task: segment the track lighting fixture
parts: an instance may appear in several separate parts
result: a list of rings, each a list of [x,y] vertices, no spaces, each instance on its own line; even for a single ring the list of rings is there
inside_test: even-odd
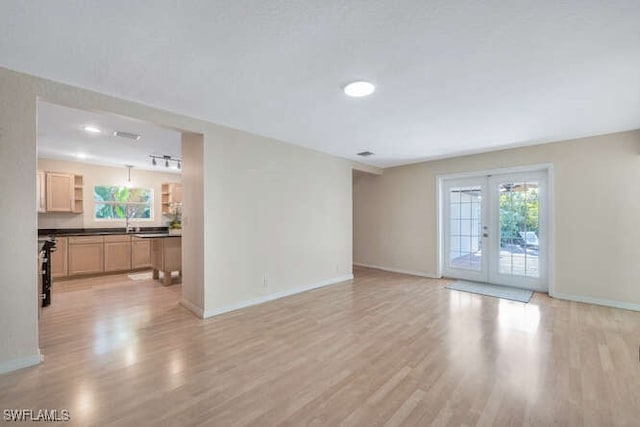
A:
[[[181,169],[181,159],[179,158],[175,158],[169,155],[152,155],[148,156],[152,159],[152,163],[153,167],[158,165],[158,161],[156,160],[164,160],[164,167],[169,168],[171,164],[171,162],[175,162],[176,163],[175,167],[179,170]]]

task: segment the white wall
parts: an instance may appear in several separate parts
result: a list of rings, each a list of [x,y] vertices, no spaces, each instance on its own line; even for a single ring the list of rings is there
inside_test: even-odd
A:
[[[197,313],[210,314],[302,288],[351,277],[351,207],[351,162],[295,146],[161,110],[0,68],[0,154],[2,219],[6,229],[0,243],[0,271],[4,272],[0,286],[0,370],[10,369],[37,356],[38,348],[36,301],[36,207],[35,199],[36,163],[36,101],[38,97],[69,107],[115,113],[204,136],[203,156],[192,155],[191,160],[202,162],[203,192],[204,258],[191,264],[203,274],[191,277],[204,277],[203,299],[199,302],[197,292],[183,294],[184,304]],[[183,236],[183,251],[202,251],[201,242],[188,236]],[[268,288],[262,286],[265,273],[269,279]],[[183,290],[198,284],[187,284]],[[185,160],[183,169],[190,168]]]
[[[381,176],[357,173],[354,182],[354,262],[399,270],[415,271],[427,275],[437,275],[437,236],[436,175],[536,164],[551,163],[554,167],[555,275],[555,296],[611,303],[632,308],[640,308],[640,268],[638,243],[640,239],[640,186],[640,130],[522,148],[505,150],[386,169]]]
[[[42,171],[71,173],[83,175],[84,189],[83,214],[61,213],[38,213],[38,228],[88,228],[95,227],[104,228],[111,227],[116,228],[125,226],[125,220],[95,220],[94,213],[93,187],[97,185],[105,185],[122,186],[126,184],[127,178],[127,171],[125,167],[120,168],[77,162],[49,159],[38,159],[38,170]],[[170,218],[162,215],[161,194],[161,184],[166,183],[181,182],[180,174],[140,170],[134,168],[131,172],[131,180],[134,187],[145,188],[152,188],[154,196],[154,215],[153,220],[130,221],[133,226],[148,227],[166,226]]]
[[[338,278],[349,278],[352,271],[352,235],[351,162],[288,144],[229,129],[216,134],[220,144],[212,144],[205,134],[205,147],[206,181],[209,185],[206,192],[206,223],[207,237],[205,249],[211,268],[207,269],[206,284],[205,300],[211,314],[235,307],[240,303],[250,303],[272,294],[310,286]],[[269,282],[264,286],[265,276]],[[234,286],[223,286],[231,282]]]

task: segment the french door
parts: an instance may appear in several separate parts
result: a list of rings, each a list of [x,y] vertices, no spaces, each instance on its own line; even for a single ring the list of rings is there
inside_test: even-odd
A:
[[[548,196],[546,171],[488,175],[443,180],[442,190],[443,274],[448,277],[505,285],[540,291],[548,291],[547,273],[548,233],[547,226]]]

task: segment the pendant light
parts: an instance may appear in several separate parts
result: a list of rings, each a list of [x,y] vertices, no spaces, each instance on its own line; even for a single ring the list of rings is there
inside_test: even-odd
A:
[[[131,169],[134,167],[131,165],[124,165],[127,167],[128,171],[127,181],[126,186],[128,188],[132,188],[131,175]]]

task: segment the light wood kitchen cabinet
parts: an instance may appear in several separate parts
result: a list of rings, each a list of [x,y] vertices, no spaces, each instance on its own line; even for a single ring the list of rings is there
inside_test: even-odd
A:
[[[127,235],[119,235],[115,236],[104,236],[104,272],[122,271],[131,270],[132,256],[131,237]]]
[[[161,185],[162,193],[162,214],[167,215],[171,213],[171,204],[178,203],[182,203],[182,184],[178,183],[165,183]]]
[[[102,236],[79,236],[79,237],[69,237],[68,262],[69,275],[95,274],[104,272],[104,240]]]
[[[151,266],[151,241],[147,239],[136,238],[134,237],[131,244],[132,252],[131,261],[131,265],[132,269],[146,268]]]
[[[39,200],[39,212],[41,212],[40,207],[40,203],[44,204],[46,212],[58,212],[83,213],[83,176],[65,173],[53,172],[45,172],[44,186],[39,183],[40,188],[46,195],[43,200]],[[43,172],[38,172],[38,181],[40,181],[40,174]]]
[[[46,212],[46,176],[45,172],[39,171],[37,173],[37,209],[38,213],[42,213]]]
[[[51,254],[51,277],[54,278],[64,277],[68,275],[68,238],[64,237],[56,237],[56,249]]]
[[[73,212],[74,204],[74,175],[70,174],[53,172],[46,172],[46,208],[47,212]]]

